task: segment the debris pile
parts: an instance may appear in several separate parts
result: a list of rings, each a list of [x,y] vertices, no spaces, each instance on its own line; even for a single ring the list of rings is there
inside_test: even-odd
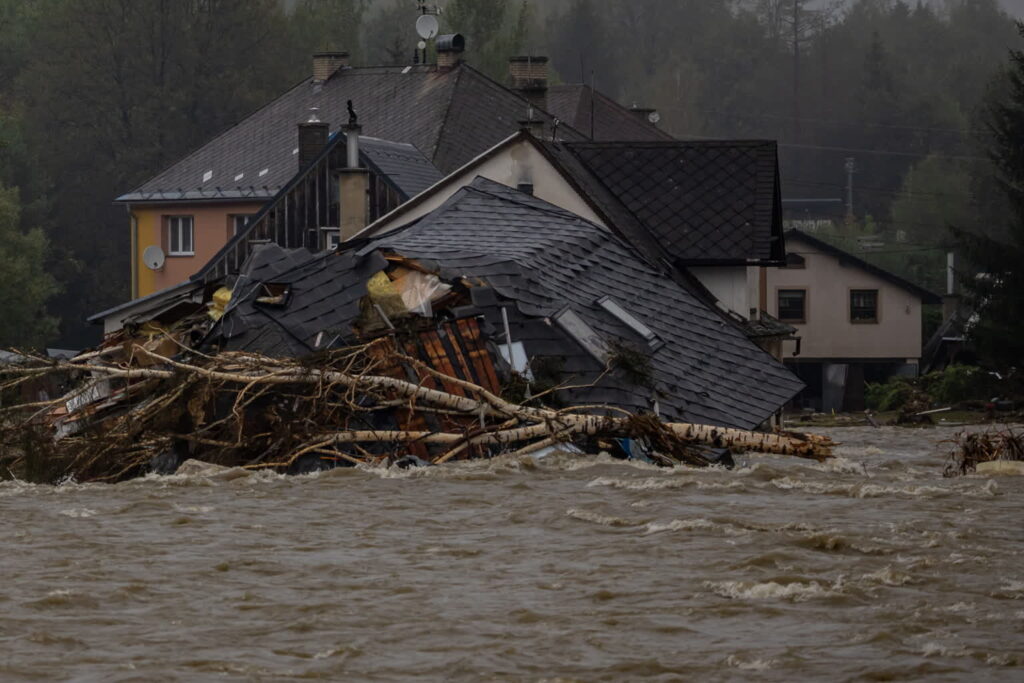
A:
[[[965,475],[979,470],[979,465],[998,461],[1013,462],[1024,462],[1024,436],[1007,429],[982,432],[959,432],[951,442],[950,461],[944,473],[948,477]]]
[[[821,436],[752,432],[691,424],[665,424],[652,415],[636,415],[606,406],[544,407],[542,395],[515,404],[489,388],[437,369],[410,354],[392,334],[361,345],[326,351],[300,360],[274,358],[250,352],[224,351],[210,355],[188,350],[173,357],[153,350],[172,337],[144,344],[112,345],[70,360],[35,359],[0,368],[4,396],[16,395],[21,384],[58,377],[67,390],[55,400],[17,401],[3,408],[0,471],[39,481],[116,481],[152,472],[172,472],[189,457],[225,466],[295,472],[339,466],[390,464],[412,455],[429,464],[508,453],[527,454],[571,441],[590,453],[617,439],[632,439],[648,445],[653,461],[663,464],[709,465],[704,447],[750,450],[820,459],[830,456],[831,441]],[[487,376],[490,358],[461,358]]]

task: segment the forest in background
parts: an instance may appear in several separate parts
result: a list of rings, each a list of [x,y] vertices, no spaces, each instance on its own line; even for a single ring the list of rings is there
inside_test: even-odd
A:
[[[1010,215],[987,161],[982,112],[1003,91],[1008,49],[1021,43],[1014,22],[995,0],[942,0],[930,3],[895,0],[628,0],[440,0],[443,27],[467,36],[469,63],[502,81],[509,54],[550,55],[556,81],[590,83],[623,103],[658,108],[662,127],[680,138],[765,138],[779,140],[785,198],[845,198],[846,158],[855,158],[853,218],[828,238],[859,254],[866,235],[875,246],[861,254],[940,293],[944,287],[944,252],[954,244],[950,227],[1000,235]],[[99,330],[85,326],[84,317],[128,298],[128,219],[113,200],[310,74],[310,54],[321,49],[348,49],[356,65],[410,63],[415,45],[415,0],[0,0],[0,344],[83,346],[96,340]]]

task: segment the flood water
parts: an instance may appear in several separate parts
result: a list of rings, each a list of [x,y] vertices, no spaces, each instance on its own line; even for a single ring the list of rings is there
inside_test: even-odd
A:
[[[0,588],[0,680],[156,681],[161,680],[638,680],[1024,680],[1024,477],[942,479],[943,440],[955,431],[848,428],[828,431],[845,444],[828,464],[765,456],[740,456],[736,471],[673,470],[576,456],[506,459],[408,471],[342,470],[290,479],[266,474],[227,481],[175,476],[104,485],[37,486],[0,482],[3,539]]]

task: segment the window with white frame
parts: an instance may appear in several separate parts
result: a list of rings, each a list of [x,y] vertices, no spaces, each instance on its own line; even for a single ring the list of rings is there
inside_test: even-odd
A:
[[[168,256],[194,256],[194,221],[192,216],[168,216],[167,221],[168,243]]]

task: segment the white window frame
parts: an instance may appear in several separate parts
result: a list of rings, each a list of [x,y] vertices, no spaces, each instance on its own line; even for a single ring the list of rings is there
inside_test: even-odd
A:
[[[168,248],[167,252],[169,256],[195,256],[195,239],[194,216],[180,216],[167,216],[167,222]],[[184,239],[187,234],[188,239],[186,244]]]

